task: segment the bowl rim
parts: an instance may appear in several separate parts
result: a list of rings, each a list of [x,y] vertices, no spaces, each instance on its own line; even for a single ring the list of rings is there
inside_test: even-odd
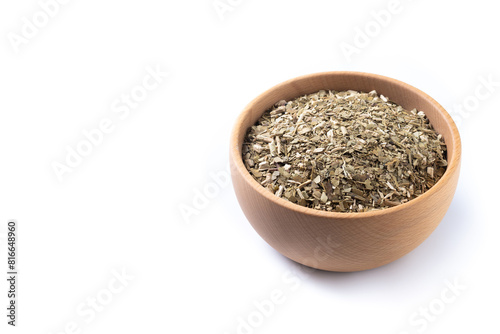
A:
[[[230,136],[230,157],[232,164],[231,173],[234,167],[248,185],[265,198],[286,209],[307,215],[325,218],[345,219],[354,218],[372,218],[409,209],[413,206],[417,205],[442,189],[455,174],[455,169],[459,168],[461,157],[461,141],[459,133],[455,123],[447,111],[435,100],[424,92],[402,81],[382,75],[364,72],[352,71],[330,71],[326,72],[320,72],[299,76],[280,83],[268,89],[259,95],[246,105],[237,118]],[[299,80],[305,80],[323,76],[338,76],[341,75],[348,75],[362,77],[368,77],[376,81],[384,80],[413,92],[434,105],[445,121],[446,125],[450,127],[451,139],[446,145],[453,148],[453,153],[452,160],[448,161],[448,165],[446,171],[436,184],[421,195],[405,203],[393,207],[365,212],[334,212],[304,207],[286,200],[273,194],[256,181],[246,168],[241,157],[241,149],[238,144],[238,139],[242,130],[240,125],[243,121],[245,117],[252,109],[254,105],[271,94]]]

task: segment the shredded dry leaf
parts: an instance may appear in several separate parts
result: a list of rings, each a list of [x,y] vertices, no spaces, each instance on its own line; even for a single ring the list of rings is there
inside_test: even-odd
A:
[[[446,171],[446,146],[442,137],[432,127],[424,112],[415,109],[408,111],[375,91],[367,93],[349,90],[341,92],[324,90],[289,101],[279,101],[269,110],[248,130],[243,146],[243,160],[248,170],[259,183],[277,196],[296,204],[320,210],[343,212],[363,212],[391,207],[407,202],[421,195],[435,184]]]

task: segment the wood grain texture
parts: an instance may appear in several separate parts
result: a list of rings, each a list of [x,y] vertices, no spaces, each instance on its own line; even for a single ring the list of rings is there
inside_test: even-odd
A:
[[[238,118],[230,138],[230,161],[233,186],[241,208],[249,221],[262,238],[283,255],[297,262],[314,268],[331,271],[358,271],[374,268],[391,262],[403,256],[421,244],[435,229],[446,213],[454,195],[459,176],[461,153],[460,137],[456,126],[448,113],[431,97],[410,85],[394,79],[374,74],[355,72],[323,72],[304,76],[289,80],[270,89],[253,100],[243,111]],[[408,110],[416,108],[425,112],[435,129],[443,135],[447,147],[448,167],[442,178],[429,190],[417,198],[396,207],[364,213],[335,213],[306,208],[277,197],[259,184],[249,173],[244,166],[241,155],[242,143],[247,129],[256,122],[259,117],[277,101],[283,99],[288,100],[306,94],[315,92],[322,89],[342,91],[349,89],[368,92],[374,90],[388,97]]]

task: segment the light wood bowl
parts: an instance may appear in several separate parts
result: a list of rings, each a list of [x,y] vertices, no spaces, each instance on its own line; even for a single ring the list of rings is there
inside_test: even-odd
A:
[[[461,154],[461,143],[459,134],[455,124],[444,108],[428,95],[410,85],[394,79],[374,74],[354,72],[326,72],[302,76],[282,83],[266,91],[251,102],[238,117],[230,139],[230,161],[233,186],[242,210],[253,227],[263,239],[284,256],[304,265],[323,270],[348,272],[375,268],[391,262],[405,255],[422,243],[433,231],[443,218],[452,200],[459,177]],[[248,172],[242,160],[242,143],[248,128],[254,124],[263,113],[279,100],[289,100],[305,94],[316,92],[322,89],[341,91],[350,89],[367,92],[374,90],[388,97],[408,110],[415,108],[424,111],[435,129],[443,135],[447,148],[448,167],[441,179],[430,189],[422,195],[406,203],[390,208],[363,213],[335,213],[303,207],[280,198],[271,193],[259,184]]]

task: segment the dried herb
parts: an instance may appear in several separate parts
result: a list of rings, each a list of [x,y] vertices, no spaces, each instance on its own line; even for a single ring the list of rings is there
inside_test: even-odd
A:
[[[446,170],[446,146],[442,137],[432,127],[424,112],[415,109],[408,111],[375,91],[367,93],[349,90],[341,92],[323,90],[289,101],[279,101],[269,110],[247,132],[243,146],[243,160],[248,170],[259,183],[277,196],[300,205],[321,210],[341,212],[363,212],[395,206],[409,201],[424,193],[438,181]]]

